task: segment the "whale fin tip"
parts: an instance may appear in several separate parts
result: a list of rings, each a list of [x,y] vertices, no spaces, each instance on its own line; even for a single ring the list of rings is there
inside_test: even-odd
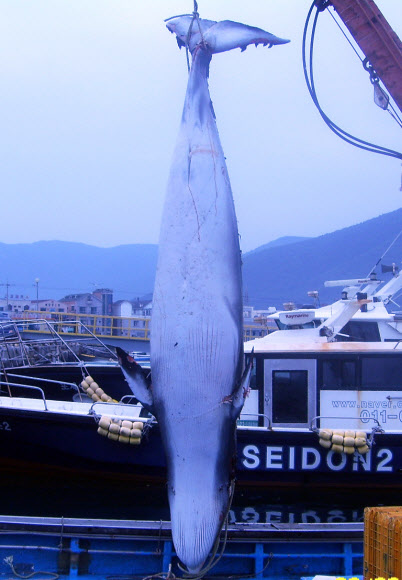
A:
[[[116,347],[116,351],[121,369],[135,397],[139,400],[141,404],[153,414],[153,399],[151,387],[152,387],[149,377],[146,372],[135,360],[131,355],[119,347]]]
[[[232,400],[233,410],[235,418],[238,418],[243,407],[245,399],[249,391],[250,385],[251,374],[254,364],[254,348],[253,348],[239,384],[234,391]]]

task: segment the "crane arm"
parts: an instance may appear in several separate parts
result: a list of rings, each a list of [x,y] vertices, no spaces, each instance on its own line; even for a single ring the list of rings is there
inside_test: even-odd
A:
[[[402,42],[390,26],[373,0],[330,0],[330,2],[362,51],[365,56],[372,66],[402,113]]]

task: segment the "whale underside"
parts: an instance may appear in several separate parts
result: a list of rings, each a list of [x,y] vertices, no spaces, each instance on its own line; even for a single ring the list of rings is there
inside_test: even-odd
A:
[[[120,356],[122,368],[136,396],[157,418],[164,446],[168,469],[168,490],[173,540],[177,555],[191,573],[199,573],[214,545],[227,515],[233,490],[235,459],[235,428],[248,388],[250,366],[244,370],[243,353],[243,322],[241,256],[234,203],[224,156],[218,133],[207,82],[211,54],[238,47],[242,49],[249,44],[279,44],[287,42],[259,29],[228,21],[219,23],[186,16],[168,20],[167,27],[176,34],[179,44],[185,43],[193,56],[179,133],[173,157],[161,225],[158,262],[154,289],[151,328],[151,354],[152,386],[138,369],[131,368],[124,356]]]

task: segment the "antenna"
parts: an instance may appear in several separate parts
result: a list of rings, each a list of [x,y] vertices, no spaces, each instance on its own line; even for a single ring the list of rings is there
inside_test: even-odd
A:
[[[370,275],[380,263],[385,256],[391,248],[396,242],[401,235],[402,233],[402,228],[400,231],[388,247],[382,255],[378,260],[372,269],[369,274]]]
[[[328,281],[324,282],[324,286],[326,287],[345,286],[359,286],[363,284],[377,283],[377,280],[374,280],[370,278],[362,278],[358,279],[352,279],[342,280]]]

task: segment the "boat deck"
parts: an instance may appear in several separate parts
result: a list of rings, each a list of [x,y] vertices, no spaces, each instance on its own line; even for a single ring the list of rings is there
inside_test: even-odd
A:
[[[48,399],[44,397],[37,399],[22,397],[0,397],[0,408],[36,411],[45,411],[52,413],[82,416],[94,415],[99,416],[105,415],[130,420],[134,419],[146,422],[146,419],[139,418],[142,409],[142,405],[135,405],[114,403],[92,402],[80,402],[60,401]]]

